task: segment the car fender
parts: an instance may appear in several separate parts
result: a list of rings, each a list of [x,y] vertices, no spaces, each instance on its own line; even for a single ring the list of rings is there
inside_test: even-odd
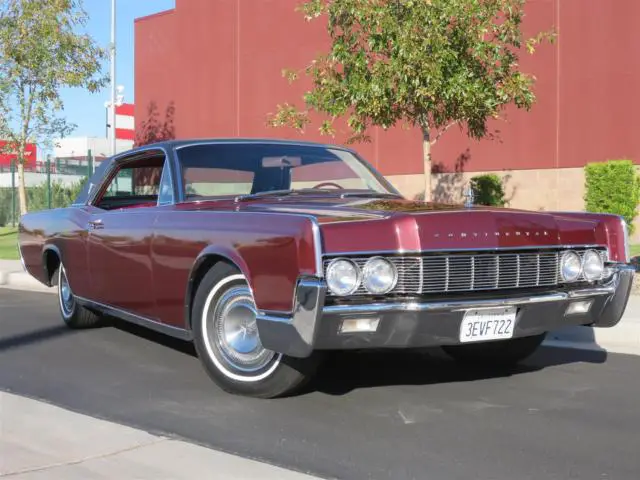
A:
[[[245,261],[239,253],[233,249],[223,246],[219,246],[209,245],[202,250],[197,256],[191,268],[188,279],[185,300],[185,325],[187,329],[191,330],[191,308],[196,287],[195,282],[201,267],[211,258],[216,257],[225,260],[237,267],[247,280],[250,289],[253,293],[251,282],[251,277],[249,273],[249,268]]]

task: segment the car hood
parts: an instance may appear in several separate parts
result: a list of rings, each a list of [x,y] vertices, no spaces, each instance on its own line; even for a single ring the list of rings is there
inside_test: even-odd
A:
[[[597,220],[556,213],[478,206],[468,208],[460,205],[411,201],[404,199],[338,198],[325,199],[298,199],[294,201],[278,199],[245,203],[240,209],[247,211],[262,211],[303,214],[315,217],[322,229],[325,251],[332,253],[343,253],[357,251],[406,251],[511,248],[544,246],[587,245],[597,244]]]
[[[305,196],[253,198],[238,202],[232,200],[192,202],[180,205],[180,210],[225,210],[251,212],[266,212],[305,215],[314,218],[320,227],[324,253],[331,254],[377,251],[400,252],[435,250],[475,250],[596,245],[605,245],[607,236],[606,229],[600,218],[588,214],[530,211],[482,206],[465,207],[460,205],[411,201],[402,199],[325,196]]]

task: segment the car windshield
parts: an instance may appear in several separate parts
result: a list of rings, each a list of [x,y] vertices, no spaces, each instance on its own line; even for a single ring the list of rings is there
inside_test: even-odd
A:
[[[225,196],[254,196],[298,194],[325,192],[347,195],[400,195],[393,187],[365,161],[347,150],[321,146],[271,143],[230,143],[196,144],[178,148],[177,152],[186,200]]]

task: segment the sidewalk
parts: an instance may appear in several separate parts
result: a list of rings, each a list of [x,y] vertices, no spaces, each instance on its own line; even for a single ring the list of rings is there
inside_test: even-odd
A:
[[[631,295],[624,317],[618,325],[612,328],[569,327],[552,333],[547,338],[545,345],[572,348],[579,348],[597,350],[605,350],[616,353],[640,354],[640,294]],[[24,271],[20,261],[0,260],[0,287],[55,293],[55,288],[48,288],[38,282]]]
[[[143,431],[72,412],[46,403],[0,391],[0,476],[18,480],[62,480],[135,479],[140,480],[245,479],[312,480],[316,478],[259,462],[224,453],[170,438],[153,435]]]
[[[24,270],[20,261],[18,260],[0,260],[0,287],[12,288],[56,293],[53,288],[49,288],[43,285],[26,272]]]

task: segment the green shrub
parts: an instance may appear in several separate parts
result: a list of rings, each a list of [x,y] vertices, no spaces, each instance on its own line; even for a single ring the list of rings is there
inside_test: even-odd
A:
[[[592,163],[585,165],[585,183],[586,191],[584,199],[586,212],[607,213],[623,216],[628,225],[631,234],[634,230],[633,221],[637,214],[637,208],[640,201],[640,177],[636,172],[633,162],[629,160],[612,160],[606,162]]]
[[[492,206],[504,206],[507,202],[505,198],[505,193],[501,177],[496,174],[487,174],[471,177],[471,186],[474,196],[474,204]]]
[[[80,181],[69,185],[56,182],[52,182],[51,187],[51,208],[57,208],[66,207],[72,204],[83,187],[86,177]],[[29,213],[30,212],[48,209],[48,203],[47,184],[44,182],[39,185],[34,187],[27,187],[26,191],[27,197],[27,205]],[[11,213],[12,201],[11,188],[0,188],[0,226],[4,226],[10,223],[12,218]],[[19,212],[18,191],[17,186],[15,190],[16,200],[16,222],[19,218]]]

